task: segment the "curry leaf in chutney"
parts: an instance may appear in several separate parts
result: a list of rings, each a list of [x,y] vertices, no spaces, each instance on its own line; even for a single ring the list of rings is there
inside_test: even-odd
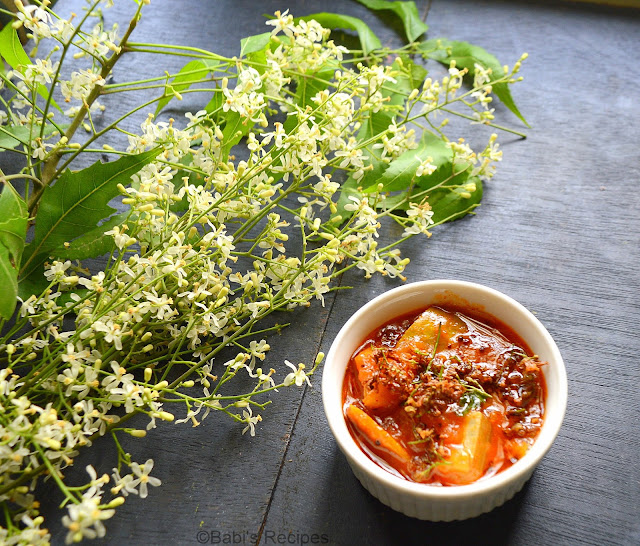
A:
[[[467,389],[459,399],[457,413],[463,416],[472,411],[478,410],[484,401],[491,397],[487,392],[478,385],[477,387],[470,385],[464,381],[460,381]]]

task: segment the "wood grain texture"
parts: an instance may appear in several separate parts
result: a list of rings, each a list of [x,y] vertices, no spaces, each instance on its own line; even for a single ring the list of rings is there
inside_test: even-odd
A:
[[[448,37],[481,45],[510,65],[526,50],[530,55],[523,69],[524,81],[513,89],[515,100],[532,127],[526,141],[503,135],[504,160],[476,215],[437,229],[430,241],[416,239],[402,250],[412,261],[407,272],[410,281],[443,278],[477,281],[501,290],[534,311],[556,339],[568,368],[570,396],[566,419],[558,440],[522,492],[501,508],[473,520],[443,524],[420,522],[395,513],[370,496],[354,478],[329,432],[322,410],[319,376],[307,390],[287,390],[276,395],[256,438],[241,437],[238,427],[214,416],[198,427],[163,425],[145,441],[128,446],[137,461],[153,456],[162,485],[143,500],[132,497],[107,525],[107,538],[97,544],[185,544],[229,542],[275,544],[279,534],[299,539],[316,534],[334,544],[594,544],[630,545],[640,543],[640,446],[638,425],[640,414],[639,320],[640,173],[639,64],[627,61],[640,47],[640,16],[592,6],[511,1],[434,0],[417,2],[421,13],[428,9],[429,37]],[[237,53],[241,37],[264,31],[262,14],[288,8],[297,16],[330,9],[363,18],[387,44],[401,44],[401,33],[384,25],[384,15],[371,13],[353,1],[291,0],[287,2],[235,0],[173,2],[154,0],[134,37],[137,41],[176,42],[206,48],[228,55]],[[339,329],[358,307],[399,282],[379,278],[368,281],[351,272],[341,282],[354,288],[293,317],[296,324],[272,343],[268,366],[279,367],[284,359],[311,361],[320,346],[326,352]],[[106,443],[86,454],[75,464],[79,476],[90,461],[101,471],[109,471],[114,459]],[[144,77],[165,70],[151,60],[135,64],[125,57],[121,70]],[[116,2],[115,12],[106,12],[108,22],[123,15],[134,3]],[[50,519],[56,545],[64,542],[64,530],[57,519]],[[106,106],[123,112],[131,105],[114,96]],[[79,10],[80,0],[58,0],[61,10]],[[51,488],[51,501],[44,511],[54,515],[55,495]]]

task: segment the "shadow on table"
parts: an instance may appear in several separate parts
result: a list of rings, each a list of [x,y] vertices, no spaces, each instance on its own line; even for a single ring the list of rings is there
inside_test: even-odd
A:
[[[331,469],[325,474],[331,478],[317,489],[316,503],[317,509],[310,527],[314,529],[325,528],[331,544],[353,544],[356,539],[358,544],[384,545],[389,544],[421,544],[425,543],[442,545],[471,543],[475,545],[490,544],[494,545],[509,544],[519,519],[528,488],[528,484],[510,501],[488,513],[469,520],[449,522],[428,522],[406,516],[389,508],[366,491],[352,473],[344,458],[337,450],[332,458]],[[325,527],[329,521],[331,527]]]

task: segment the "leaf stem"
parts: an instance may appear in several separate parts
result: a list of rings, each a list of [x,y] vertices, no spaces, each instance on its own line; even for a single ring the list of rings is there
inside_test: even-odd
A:
[[[33,214],[46,187],[54,181],[58,173],[57,166],[62,154],[58,152],[54,152],[45,165],[42,174],[42,186],[36,189],[30,197],[28,205],[29,214]],[[106,81],[114,66],[123,54],[127,41],[137,25],[139,20],[143,3],[139,3],[136,12],[130,21],[127,29],[120,43],[121,49],[113,54],[109,59],[104,62],[100,77]],[[66,132],[64,136],[70,141],[92,105],[101,93],[101,86],[94,86],[73,120]]]

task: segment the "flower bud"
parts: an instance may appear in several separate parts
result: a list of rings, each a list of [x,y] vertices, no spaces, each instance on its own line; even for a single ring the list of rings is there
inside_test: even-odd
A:
[[[43,441],[48,447],[52,449],[57,451],[61,449],[61,444],[59,441],[52,438],[45,438]]]
[[[115,508],[122,505],[125,501],[124,497],[120,496],[113,499],[105,506],[108,508]]]

